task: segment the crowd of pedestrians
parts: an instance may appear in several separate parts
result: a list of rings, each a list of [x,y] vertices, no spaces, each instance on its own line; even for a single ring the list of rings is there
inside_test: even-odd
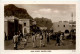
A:
[[[30,36],[31,39],[30,40],[32,40],[32,46],[33,48],[38,47],[44,47],[48,44],[50,43],[50,36],[54,33],[46,32],[39,32],[35,33],[33,32]],[[24,45],[23,43],[24,47],[27,46],[29,39],[29,36],[27,35],[23,35],[20,31],[19,33],[14,35],[13,37],[14,49],[17,50],[18,49],[18,45],[22,44],[21,43],[22,40],[24,43]],[[56,41],[55,46],[58,46],[63,45],[64,47],[64,42],[63,37],[64,37],[63,33],[57,33],[56,36]],[[44,40],[45,38],[45,42]]]

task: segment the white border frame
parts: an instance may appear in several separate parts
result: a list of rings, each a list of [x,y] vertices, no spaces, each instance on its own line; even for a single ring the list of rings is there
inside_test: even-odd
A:
[[[60,1],[9,1],[7,2],[1,2],[0,6],[1,4],[0,10],[1,8],[0,12],[0,16],[1,14],[0,19],[0,31],[1,29],[0,35],[0,39],[1,37],[0,42],[1,42],[0,46],[0,50],[1,52],[0,53],[3,54],[28,54],[26,53],[30,54],[34,53],[32,54],[38,54],[36,53],[41,54],[45,54],[43,53],[48,54],[50,53],[51,54],[75,54],[79,53],[80,49],[79,51],[80,47],[79,48],[80,44],[79,42],[80,40],[79,41],[80,36],[79,38],[80,34],[79,32],[80,32],[79,28],[80,28],[79,24],[80,20],[79,19],[79,15],[80,11],[79,13],[80,8],[79,5],[80,7],[79,2],[63,1],[58,2]],[[4,4],[76,4],[76,50],[47,50],[52,52],[31,52],[32,50],[8,50],[4,50],[4,36],[3,38],[4,34]],[[34,50],[32,51],[43,51],[41,50]]]

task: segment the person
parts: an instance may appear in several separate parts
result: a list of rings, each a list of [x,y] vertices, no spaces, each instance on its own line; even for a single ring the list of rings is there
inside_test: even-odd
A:
[[[34,38],[34,42],[36,48],[37,46],[37,33],[35,33]]]
[[[63,34],[61,33],[60,38],[60,42],[63,46],[64,45],[63,40]]]
[[[46,31],[45,33],[45,40],[46,38]]]
[[[20,37],[21,35],[20,40],[21,41],[23,37],[23,33],[21,31]]]
[[[13,37],[14,49],[17,50],[17,46],[18,40],[18,35],[15,34]]]
[[[25,36],[23,39],[24,45],[24,49],[27,44],[27,40]]]
[[[18,44],[20,44],[21,32],[19,30],[18,40]]]
[[[27,41],[28,43],[29,38],[28,33],[26,36]]]
[[[47,45],[49,42],[49,33],[47,33]]]
[[[45,47],[45,35],[43,31],[42,34],[42,46]]]
[[[36,34],[32,33],[32,37],[33,47],[35,47],[35,35]]]
[[[42,44],[43,40],[43,36],[41,32],[40,34],[40,47],[42,47],[43,43]]]
[[[47,39],[47,33],[46,31],[44,36],[45,36],[44,40],[46,41],[44,41],[46,45]]]
[[[38,47],[39,36],[40,34],[38,33],[40,32],[36,33],[36,42],[35,40],[36,44],[36,47]]]
[[[56,34],[56,44],[54,45],[58,44],[56,45],[60,46],[60,38],[59,34]]]

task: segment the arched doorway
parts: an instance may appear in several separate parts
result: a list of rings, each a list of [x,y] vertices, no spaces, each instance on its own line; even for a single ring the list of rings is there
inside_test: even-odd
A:
[[[69,30],[65,30],[65,33],[69,33]]]

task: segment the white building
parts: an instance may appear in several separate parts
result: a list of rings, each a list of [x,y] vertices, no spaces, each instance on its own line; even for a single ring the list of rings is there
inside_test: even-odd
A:
[[[72,29],[76,30],[76,21],[69,21],[69,25],[73,28]]]
[[[23,34],[23,35],[29,33],[30,33],[30,24],[29,19],[22,19],[24,18],[20,19],[19,18],[12,16],[8,16],[10,17],[7,16],[5,17],[4,18],[4,31],[6,38],[8,37],[9,39],[8,35],[9,36],[12,38],[14,34],[14,32],[19,32],[19,30],[21,30]],[[16,21],[15,22],[15,20],[16,20]]]
[[[7,37],[6,36],[7,40],[9,35],[10,36],[14,35],[14,19],[17,20],[18,20],[18,18],[13,16],[8,16],[10,17],[7,16],[5,17],[4,18],[4,32]]]
[[[23,34],[24,34],[30,33],[30,24],[29,19],[19,19],[19,24],[23,25],[22,26],[22,30]]]
[[[57,31],[65,32],[65,30],[66,30],[70,31],[71,29],[71,27],[68,21],[62,21],[64,22],[61,21],[59,22],[54,22],[52,27],[53,27],[54,32],[59,32]]]

